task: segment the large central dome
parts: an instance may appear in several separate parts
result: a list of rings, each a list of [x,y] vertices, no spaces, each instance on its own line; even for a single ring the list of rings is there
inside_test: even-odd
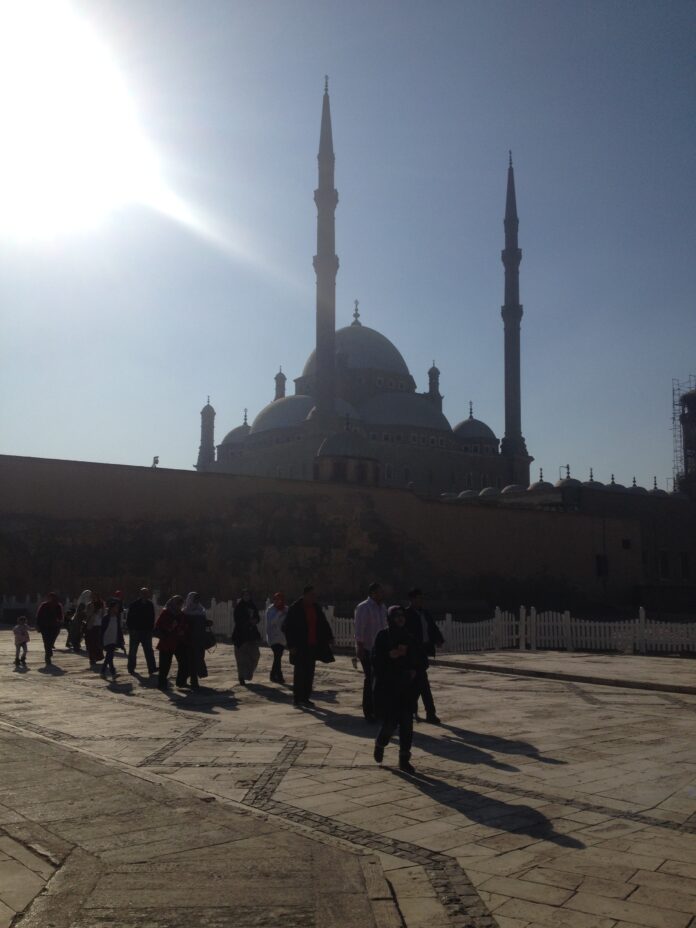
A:
[[[409,370],[400,352],[385,336],[373,329],[358,323],[337,330],[335,334],[336,352],[342,355],[349,369],[369,369],[392,373],[405,377],[409,377]],[[312,351],[303,369],[303,377],[313,376],[316,371],[316,352]]]

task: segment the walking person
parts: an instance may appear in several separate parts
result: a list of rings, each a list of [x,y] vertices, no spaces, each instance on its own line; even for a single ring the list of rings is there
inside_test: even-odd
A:
[[[232,636],[238,672],[238,678],[240,685],[245,686],[247,681],[252,681],[260,656],[259,643],[261,637],[258,626],[260,621],[259,611],[254,603],[249,590],[245,589],[236,604],[233,613],[234,627]]]
[[[56,593],[51,592],[38,607],[36,618],[36,625],[43,639],[45,655],[45,664],[48,666],[52,664],[53,649],[63,621],[63,610]]]
[[[76,611],[76,607],[71,606],[64,609],[64,626],[66,633],[65,650],[71,650],[72,648],[71,634],[72,624]]]
[[[87,606],[91,599],[91,591],[86,590],[81,593],[77,601],[74,614],[70,622],[68,633],[68,646],[72,648],[75,653],[80,653],[85,629],[86,615]]]
[[[290,606],[283,626],[291,661],[294,665],[293,686],[293,704],[298,707],[315,707],[311,699],[317,657],[323,656],[333,642],[333,634],[322,608],[316,601],[315,587],[309,585],[304,588],[302,597],[298,599]]]
[[[154,632],[158,638],[157,649],[159,653],[159,670],[158,687],[162,690],[168,689],[168,675],[171,667],[172,659],[183,637],[184,631],[184,620],[182,615],[183,597],[179,595],[174,595],[168,600],[155,621]]]
[[[122,631],[120,622],[121,604],[118,599],[112,598],[108,601],[106,612],[102,619],[102,643],[105,656],[100,675],[105,679],[108,671],[113,679],[116,679],[117,675],[113,660],[116,649],[124,646]]]
[[[153,650],[153,631],[155,623],[155,612],[151,592],[147,587],[140,588],[139,596],[128,608],[126,620],[129,636],[129,643],[127,668],[129,674],[134,675],[136,670],[138,648],[142,647],[147,666],[148,672],[151,675],[157,672],[156,662]]]
[[[14,640],[15,644],[15,657],[14,664],[17,668],[19,665],[26,667],[26,662],[28,646],[30,639],[29,631],[27,621],[27,617],[24,615],[19,617],[17,623],[13,629]]]
[[[282,630],[282,625],[288,613],[288,609],[283,592],[276,592],[273,597],[273,601],[266,611],[266,640],[273,653],[273,661],[270,673],[270,681],[281,685],[285,683],[281,663],[286,644],[285,636]]]
[[[85,641],[90,665],[94,666],[103,660],[104,654],[102,644],[102,619],[104,611],[104,604],[99,595],[93,591],[85,590],[79,599],[86,596],[85,617]]]
[[[436,647],[444,644],[444,639],[436,623],[430,614],[423,606],[423,596],[421,588],[414,588],[408,592],[409,605],[406,610],[407,628],[414,638],[421,652],[422,663],[419,669],[413,712],[417,719],[418,699],[422,699],[426,714],[426,722],[436,725],[441,723],[437,714],[427,672],[429,664],[428,658],[436,656]]]
[[[387,627],[387,611],[383,601],[383,592],[380,584],[373,582],[368,588],[368,597],[356,607],[354,616],[355,622],[355,636],[357,657],[361,664],[364,675],[362,702],[363,715],[367,721],[372,722],[376,719],[373,704],[373,688],[371,654],[377,633]]]
[[[382,725],[375,742],[374,758],[378,763],[382,762],[385,748],[398,727],[399,733],[399,769],[407,773],[415,773],[410,761],[413,732],[413,706],[417,685],[417,678],[422,659],[420,648],[406,627],[406,615],[402,606],[394,605],[388,609],[388,627],[378,633],[375,640],[372,658],[373,662],[375,708]]]
[[[187,595],[182,612],[183,637],[180,644],[175,651],[178,661],[177,686],[184,687],[188,685],[195,691],[200,690],[199,677],[205,666],[205,633],[208,626],[213,624],[207,618],[207,614],[199,593],[191,592]]]

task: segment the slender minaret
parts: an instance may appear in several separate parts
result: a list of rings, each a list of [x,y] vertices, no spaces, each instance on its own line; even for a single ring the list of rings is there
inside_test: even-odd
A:
[[[335,284],[339,262],[335,250],[335,211],[338,201],[338,194],[334,186],[334,157],[328,83],[328,76],[325,80],[318,158],[318,186],[314,193],[314,198],[317,208],[317,252],[313,260],[316,277],[316,383],[315,392],[317,416],[322,423],[331,418],[334,412],[335,386]]]
[[[275,376],[275,400],[281,399],[286,396],[286,376],[282,371],[282,367],[280,367],[279,371]]]
[[[501,312],[504,325],[505,412],[505,434],[501,444],[501,453],[515,459],[510,476],[515,482],[526,483],[529,478],[529,459],[521,428],[520,342],[520,327],[523,311],[519,298],[519,269],[522,253],[518,246],[518,220],[512,159],[510,152],[507,182],[506,206],[504,223],[505,237],[505,247],[501,254],[505,272],[505,297]]]
[[[201,411],[201,439],[196,467],[197,471],[205,471],[210,469],[215,463],[214,426],[214,422],[216,413],[210,402],[210,397],[208,397],[207,402]]]
[[[440,412],[442,411],[442,402],[443,398],[440,393],[439,386],[440,370],[436,367],[434,359],[432,366],[428,371],[429,385],[428,393],[426,394],[431,403],[437,407]]]

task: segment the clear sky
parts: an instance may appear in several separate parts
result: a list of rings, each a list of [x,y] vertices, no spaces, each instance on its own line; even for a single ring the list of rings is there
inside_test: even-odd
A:
[[[503,431],[502,226],[508,148],[513,150],[520,220],[523,432],[536,463],[554,480],[562,464],[584,480],[592,465],[597,479],[664,483],[672,473],[671,379],[696,373],[695,6],[689,2],[458,2],[331,0],[86,0],[71,5],[108,52],[81,61],[68,30],[39,15],[11,39],[15,64],[4,66],[0,99],[0,453],[148,465],[157,454],[162,466],[190,468],[197,458],[201,408],[208,394],[217,411],[216,440],[273,398],[273,376],[281,363],[291,386],[313,346],[316,157],[324,73],[329,73],[336,159],[338,281],[337,324],[349,324],[353,299],[360,299],[362,319],[398,345],[422,391],[433,358],[440,369],[445,413],[453,425],[467,415],[468,401],[499,436]],[[70,68],[83,110],[53,119],[72,91],[46,106],[63,68]],[[99,70],[107,57],[121,76],[133,113],[115,103]],[[23,137],[6,114],[14,105],[32,131]],[[82,212],[104,193],[104,209],[81,224]],[[39,208],[58,189],[50,222]],[[41,204],[24,207],[28,191],[40,192]],[[137,167],[155,151],[158,169]],[[49,71],[42,42],[56,59]],[[32,65],[31,76],[7,72]]]

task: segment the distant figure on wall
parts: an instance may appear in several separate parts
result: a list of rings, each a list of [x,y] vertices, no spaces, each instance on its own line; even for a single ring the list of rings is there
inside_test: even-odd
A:
[[[39,605],[36,616],[36,625],[43,639],[45,655],[45,662],[47,666],[52,664],[53,649],[63,622],[63,610],[56,593],[52,592]]]
[[[287,616],[283,625],[291,662],[294,666],[293,687],[293,704],[298,707],[315,707],[311,699],[316,663],[317,659],[327,661],[334,660],[329,648],[333,641],[333,634],[322,608],[316,601],[315,587],[309,585],[304,588],[302,597],[298,599],[289,607]]]
[[[385,749],[395,731],[399,728],[399,769],[408,773],[414,773],[410,760],[413,731],[413,707],[418,684],[417,680],[422,661],[422,651],[406,627],[406,616],[403,607],[395,605],[388,609],[388,628],[379,632],[376,637],[372,657],[373,664],[375,709],[382,725],[375,742],[374,758],[378,763],[382,762]]]
[[[271,683],[285,684],[281,663],[286,644],[285,636],[282,630],[282,626],[288,613],[288,607],[285,601],[285,596],[283,592],[276,592],[273,597],[273,601],[266,611],[266,639],[273,652],[273,662],[270,674]]]
[[[129,634],[128,663],[128,673],[133,675],[136,669],[138,648],[142,647],[149,675],[154,675],[157,671],[156,661],[153,650],[153,632],[155,621],[155,612],[151,597],[152,595],[148,588],[144,587],[140,589],[139,597],[128,607],[126,622]]]
[[[368,597],[362,602],[358,604],[355,610],[355,629],[356,655],[362,666],[364,677],[362,704],[363,714],[366,720],[371,722],[375,720],[375,715],[373,703],[373,689],[371,655],[377,633],[387,627],[387,611],[383,601],[382,589],[378,583],[374,582],[368,588]]]
[[[259,627],[260,618],[258,609],[253,601],[249,590],[244,589],[240,598],[235,605],[233,614],[234,626],[232,637],[238,672],[238,681],[241,686],[245,686],[246,682],[252,680],[259,661],[260,654],[258,642],[261,638]]]
[[[406,610],[407,628],[414,638],[421,652],[422,658],[422,663],[419,669],[417,690],[414,701],[414,713],[417,717],[418,699],[421,698],[426,712],[426,722],[437,725],[441,722],[437,715],[427,672],[429,664],[428,657],[435,657],[436,647],[444,644],[444,639],[436,623],[430,614],[423,606],[423,598],[422,589],[414,588],[408,592],[409,605]]]

